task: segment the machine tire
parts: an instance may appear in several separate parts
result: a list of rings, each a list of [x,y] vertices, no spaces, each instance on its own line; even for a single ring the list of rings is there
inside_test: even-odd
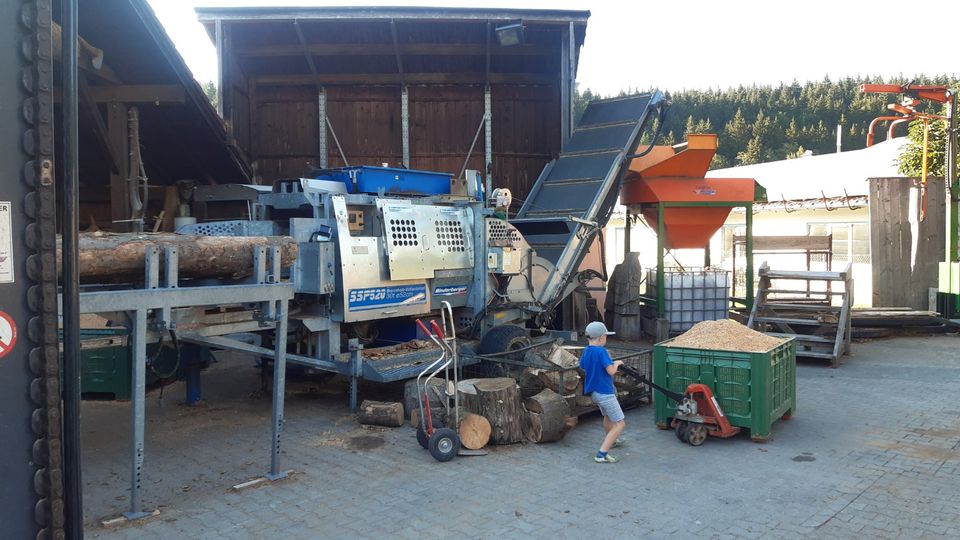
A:
[[[691,445],[696,447],[702,445],[706,440],[708,436],[708,430],[706,425],[698,423],[690,423],[686,429],[686,441]]]
[[[687,427],[688,425],[686,421],[680,420],[676,421],[675,432],[676,437],[682,442],[687,442]]]
[[[428,449],[430,453],[437,461],[444,462],[451,460],[458,454],[461,444],[459,436],[453,429],[447,428],[440,428],[435,431],[428,441]]]
[[[519,326],[511,325],[506,325],[497,327],[491,329],[483,336],[478,347],[478,353],[482,355],[489,354],[495,354],[525,347],[530,345],[532,341],[525,329]]]

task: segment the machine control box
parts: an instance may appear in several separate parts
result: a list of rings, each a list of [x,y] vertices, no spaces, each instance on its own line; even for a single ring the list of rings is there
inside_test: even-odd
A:
[[[492,273],[511,275],[520,273],[522,265],[521,254],[519,251],[509,247],[490,247],[487,256],[487,270]]]

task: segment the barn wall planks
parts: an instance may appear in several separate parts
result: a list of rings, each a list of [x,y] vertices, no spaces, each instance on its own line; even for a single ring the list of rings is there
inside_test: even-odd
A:
[[[509,187],[517,198],[524,198],[546,163],[560,151],[559,91],[556,86],[497,85],[492,87],[493,162],[492,171],[495,186]],[[309,167],[317,165],[319,148],[318,89],[314,86],[257,86],[251,95],[250,146],[247,150],[256,163],[258,173],[264,182],[303,175]],[[478,85],[419,85],[409,87],[411,168],[455,173],[460,171],[484,113],[484,89]],[[327,86],[327,115],[350,165],[400,165],[402,158],[400,86]],[[485,139],[482,131],[466,167],[484,172]],[[344,164],[333,138],[328,131],[328,163],[333,168]]]
[[[918,214],[919,200],[911,206],[911,197],[917,197],[914,188],[916,180],[912,178],[895,177],[891,178],[871,178],[869,195],[871,234],[871,256],[873,287],[873,307],[907,307],[924,310],[928,309],[928,289],[937,285],[938,263],[943,257],[945,237],[945,187],[942,179],[931,178],[928,183],[926,215],[921,222]],[[913,246],[916,242],[915,257]]]

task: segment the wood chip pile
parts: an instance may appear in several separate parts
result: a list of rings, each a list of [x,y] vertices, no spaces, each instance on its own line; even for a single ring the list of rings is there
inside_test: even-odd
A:
[[[698,323],[665,346],[672,347],[678,347],[702,349],[715,349],[731,351],[755,353],[766,352],[781,344],[786,340],[760,333],[748,328],[733,320],[727,319],[714,321],[705,321]]]

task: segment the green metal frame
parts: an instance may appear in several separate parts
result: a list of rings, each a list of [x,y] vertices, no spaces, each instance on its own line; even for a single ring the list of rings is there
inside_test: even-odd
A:
[[[754,284],[753,271],[754,267],[753,252],[753,202],[716,202],[712,201],[682,202],[670,201],[666,202],[658,202],[656,206],[658,211],[657,236],[658,245],[657,266],[657,299],[648,299],[656,303],[658,317],[662,318],[665,314],[665,305],[661,300],[665,295],[664,261],[665,255],[665,242],[666,230],[664,218],[664,209],[669,208],[712,207],[745,208],[746,248],[746,293],[745,298],[738,298],[733,296],[734,287],[731,293],[731,302],[742,304],[748,312],[752,308],[754,297]],[[705,264],[710,265],[709,243],[705,248]],[[648,207],[653,205],[643,205]]]

